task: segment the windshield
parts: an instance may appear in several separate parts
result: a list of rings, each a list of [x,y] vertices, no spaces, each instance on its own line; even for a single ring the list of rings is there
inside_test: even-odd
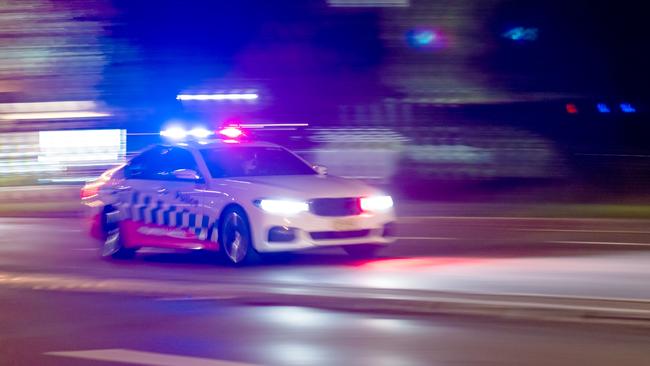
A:
[[[206,149],[200,151],[204,159],[213,178],[256,176],[289,175],[306,175],[317,174],[312,168],[293,154],[283,148],[277,147],[259,147],[232,146]]]

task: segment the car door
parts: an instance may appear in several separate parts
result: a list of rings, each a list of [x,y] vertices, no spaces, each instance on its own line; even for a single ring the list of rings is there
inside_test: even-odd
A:
[[[179,147],[171,147],[159,146],[144,153],[139,160],[134,159],[126,171],[131,189],[131,206],[130,212],[131,230],[127,230],[130,236],[129,241],[140,245],[188,249],[198,249],[212,245],[208,242],[203,242],[209,235],[207,216],[203,216],[202,193],[206,181],[198,174],[193,178],[181,177],[176,173],[181,170],[198,172],[196,161],[189,151]]]

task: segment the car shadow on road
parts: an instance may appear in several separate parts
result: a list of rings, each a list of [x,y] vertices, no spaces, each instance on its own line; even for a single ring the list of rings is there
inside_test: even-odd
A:
[[[298,252],[265,254],[258,260],[241,266],[235,266],[229,263],[220,253],[197,251],[172,251],[146,250],[139,252],[134,260],[155,264],[185,265],[207,267],[248,269],[255,268],[260,269],[287,266],[313,267],[322,266],[356,267],[375,261],[400,259],[433,258],[441,259],[450,258],[481,258],[485,259],[496,258],[568,257],[577,256],[582,257],[591,255],[596,256],[609,251],[597,248],[537,247],[511,247],[507,248],[496,246],[477,249],[447,248],[440,248],[424,252],[414,251],[405,251],[401,253],[381,252],[374,258],[362,259],[352,258],[343,252],[333,248],[329,249]]]
[[[236,266],[231,264],[218,253],[193,251],[188,252],[146,251],[138,254],[134,260],[150,263],[163,264],[210,266],[229,268],[237,267],[248,268],[258,268],[288,266],[339,266],[354,267],[359,265],[368,261],[368,260],[353,258],[342,252],[332,251],[320,252],[316,251],[312,252],[284,253],[264,254],[259,260],[240,266]],[[394,259],[399,257],[383,255],[379,254],[376,259]]]

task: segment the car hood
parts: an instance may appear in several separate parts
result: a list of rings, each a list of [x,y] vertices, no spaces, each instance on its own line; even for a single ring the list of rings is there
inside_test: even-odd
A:
[[[259,198],[279,196],[290,198],[298,198],[302,199],[317,198],[358,197],[379,194],[378,190],[360,181],[333,176],[309,175],[295,175],[291,176],[270,176],[244,177],[218,180],[217,184],[223,187],[224,185],[239,190],[244,190],[255,195]]]

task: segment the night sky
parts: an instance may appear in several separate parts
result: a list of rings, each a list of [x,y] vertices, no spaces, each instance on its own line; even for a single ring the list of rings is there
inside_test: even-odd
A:
[[[329,9],[323,1],[156,1],[120,1],[113,2],[115,12],[105,38],[110,55],[102,85],[105,100],[120,105],[163,105],[181,91],[251,87],[264,88],[273,95],[278,114],[284,108],[298,109],[308,105],[304,113],[320,108],[320,104],[363,103],[387,96],[403,96],[404,90],[398,92],[383,84],[380,74],[392,53],[404,51],[382,39],[382,18],[390,17],[392,12],[418,12],[418,5],[426,2],[413,0],[411,9]],[[648,41],[642,29],[646,16],[633,1],[600,2],[588,1],[518,1],[497,2],[487,10],[482,9],[459,19],[458,30],[473,21],[480,25],[480,31],[472,34],[487,50],[466,61],[473,69],[496,80],[493,86],[516,93],[549,92],[612,98],[646,96],[648,55],[644,51]],[[537,28],[540,36],[534,42],[515,42],[500,36],[507,30],[519,26]],[[404,24],[405,29],[427,23],[427,14],[420,14],[418,24]],[[441,56],[427,58],[434,68],[439,61],[447,50],[437,50]],[[391,38],[404,39],[403,49],[408,47],[405,34],[393,34]]]

